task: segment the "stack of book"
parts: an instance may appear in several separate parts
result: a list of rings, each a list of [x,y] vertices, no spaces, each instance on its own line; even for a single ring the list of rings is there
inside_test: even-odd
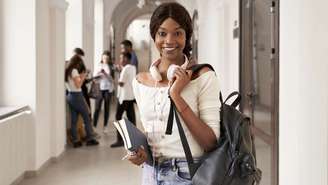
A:
[[[116,122],[114,122],[114,125],[122,137],[124,144],[125,149],[129,151],[130,152],[136,152],[138,148],[140,148],[142,145],[147,155],[147,159],[146,163],[150,165],[154,164],[153,163],[153,159],[151,150],[147,141],[147,136],[141,131],[132,123],[128,120],[129,119],[124,118],[123,119]]]

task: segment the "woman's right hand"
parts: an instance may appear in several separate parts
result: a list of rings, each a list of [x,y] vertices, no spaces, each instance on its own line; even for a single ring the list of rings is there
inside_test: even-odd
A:
[[[128,158],[128,160],[134,164],[139,166],[140,165],[144,163],[147,159],[147,155],[143,147],[140,147],[136,152],[136,154],[134,155],[130,155]]]

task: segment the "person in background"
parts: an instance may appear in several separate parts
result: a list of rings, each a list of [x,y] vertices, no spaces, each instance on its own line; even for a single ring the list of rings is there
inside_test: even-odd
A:
[[[81,87],[83,95],[85,99],[87,104],[90,111],[89,112],[90,119],[92,119],[91,114],[91,104],[89,95],[88,91],[88,87],[87,85],[92,81],[92,77],[90,75],[90,70],[86,69],[86,74],[87,74],[85,79]],[[73,50],[73,54],[76,55],[78,55],[83,61],[85,54],[85,52],[80,48],[76,48]],[[93,135],[97,138],[99,139],[101,136],[92,128]]]
[[[90,70],[86,70],[87,74],[86,78],[81,88],[82,88],[82,92],[85,99],[90,110],[91,110],[91,107],[90,98],[88,94],[88,89],[87,84],[93,80],[89,77]],[[73,54],[76,55],[80,56],[83,59],[85,55],[84,51],[80,48],[76,48],[73,50]]]
[[[118,100],[116,116],[115,120],[121,120],[122,118],[123,113],[126,111],[127,116],[128,120],[132,122],[135,126],[136,124],[134,106],[135,99],[134,96],[132,86],[132,82],[136,75],[136,67],[130,63],[131,61],[131,54],[127,52],[125,52],[120,54],[120,65],[122,66],[122,70],[118,81],[118,90],[117,94]],[[123,141],[120,135],[117,130],[117,140],[110,146],[113,147],[118,147],[123,146]]]
[[[97,127],[97,125],[99,114],[102,104],[103,100],[104,102],[104,127],[103,131],[106,135],[108,132],[108,126],[107,128],[110,111],[110,102],[111,98],[114,88],[114,82],[113,78],[114,76],[114,72],[110,67],[110,62],[111,64],[110,57],[110,52],[106,50],[106,51],[103,52],[101,61],[96,68],[94,72],[94,76],[99,76],[100,78],[98,80],[100,84],[101,96],[96,99],[95,104],[95,109],[93,119],[93,123],[94,127]]]
[[[131,64],[135,66],[137,71],[138,71],[138,59],[136,54],[134,50],[133,51],[133,46],[131,41],[129,40],[126,40],[122,41],[120,46],[121,48],[121,53],[127,52],[131,54]]]
[[[82,146],[82,142],[78,140],[77,133],[77,126],[78,114],[81,114],[84,123],[84,127],[86,132],[86,146],[98,145],[100,143],[94,138],[91,123],[91,119],[89,115],[90,111],[83,96],[81,87],[86,77],[86,68],[81,57],[75,54],[70,60],[65,70],[65,84],[68,90],[68,95],[67,93],[66,99],[69,105],[71,114],[71,132],[73,147],[76,148]]]

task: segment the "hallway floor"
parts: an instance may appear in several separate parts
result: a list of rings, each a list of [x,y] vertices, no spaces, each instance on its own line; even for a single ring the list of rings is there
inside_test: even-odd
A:
[[[60,159],[56,163],[52,163],[42,171],[38,176],[24,179],[19,185],[140,185],[141,183],[142,168],[137,166],[132,165],[129,161],[122,161],[121,159],[126,153],[124,147],[116,148],[110,148],[109,146],[116,139],[114,128],[112,124],[112,118],[114,118],[114,111],[111,111],[109,126],[109,133],[105,135],[102,131],[102,126],[103,114],[101,114],[98,124],[97,132],[101,135],[100,144],[97,146],[88,147],[86,146],[76,149],[69,147]],[[263,173],[263,177],[261,183],[263,185],[270,185],[270,156],[270,147],[262,142],[257,141],[256,143],[258,163]],[[136,110],[136,117],[138,121],[139,116]],[[115,110],[115,108],[112,104],[111,110]],[[140,120],[137,125],[140,129]]]
[[[128,160],[121,161],[122,157],[127,153],[123,147],[115,148],[110,148],[110,144],[114,142],[116,138],[116,132],[112,123],[115,116],[116,106],[115,108],[116,102],[111,104],[110,111],[109,131],[108,135],[103,133],[103,112],[102,110],[99,116],[98,125],[96,131],[101,137],[99,141],[101,143],[97,146],[84,146],[76,149],[69,147],[60,159],[56,163],[52,163],[40,173],[37,177],[27,178],[22,181],[19,185],[141,185],[141,180],[142,168],[131,164]],[[136,119],[140,119],[136,108]],[[95,105],[93,101],[91,105]]]
[[[130,164],[128,161],[122,161],[121,159],[125,154],[125,149],[121,147],[119,148],[110,148],[109,146],[116,136],[112,133],[109,135],[102,135],[99,146],[89,147],[84,146],[80,148],[76,149],[71,148],[67,149],[62,158],[60,158],[58,162],[52,163],[36,177],[25,179],[18,185],[109,185],[113,184],[118,185],[138,185],[141,181],[141,168]],[[126,177],[134,177],[132,179]]]

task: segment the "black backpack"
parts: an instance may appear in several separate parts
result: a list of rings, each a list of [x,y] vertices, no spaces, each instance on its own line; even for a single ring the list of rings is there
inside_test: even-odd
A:
[[[195,163],[191,154],[190,148],[180,122],[176,108],[172,100],[166,133],[168,134],[172,133],[173,118],[177,119],[176,120],[182,145],[185,153],[193,185],[252,185],[256,183],[259,184],[261,177],[261,172],[256,165],[256,156],[253,136],[251,131],[250,118],[245,115],[235,108],[240,104],[241,97],[238,92],[233,92],[223,101],[221,92],[220,95],[221,106],[220,113],[220,136],[218,139],[218,145],[212,152],[206,153],[202,158],[199,163]],[[207,64],[199,64],[191,67],[190,69],[195,73],[204,67],[208,67],[214,71],[211,65]],[[237,95],[237,97],[231,105],[227,104],[227,100]]]

